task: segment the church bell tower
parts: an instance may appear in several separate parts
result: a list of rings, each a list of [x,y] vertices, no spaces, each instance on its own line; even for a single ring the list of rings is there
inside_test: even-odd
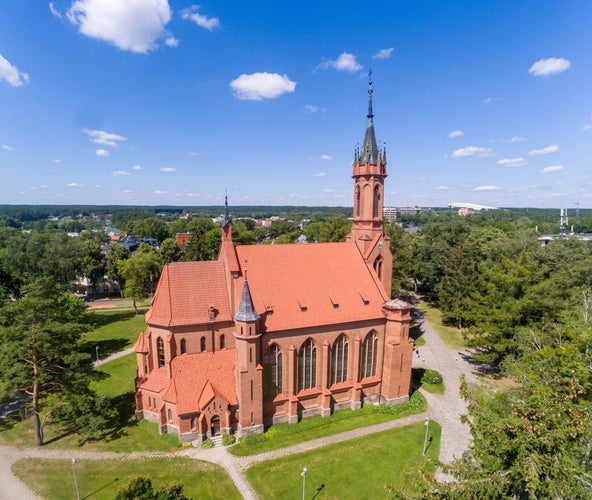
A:
[[[369,72],[369,95],[366,131],[362,147],[355,150],[352,177],[354,181],[353,217],[351,233],[347,237],[347,241],[354,241],[357,245],[367,263],[374,271],[383,285],[386,293],[390,299],[392,278],[392,255],[390,251],[390,239],[384,233],[383,207],[384,201],[384,181],[387,175],[386,147],[379,150],[375,135],[373,117],[373,103],[372,72]]]

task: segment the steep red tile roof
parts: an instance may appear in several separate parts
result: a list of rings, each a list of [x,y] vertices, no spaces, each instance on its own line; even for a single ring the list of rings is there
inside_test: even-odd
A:
[[[383,319],[382,306],[387,299],[383,294],[381,285],[367,267],[355,242],[333,243],[236,246],[240,266],[248,269],[249,285],[256,310],[264,319],[264,332],[349,322],[360,320]],[[238,300],[242,292],[243,278],[239,277],[236,283],[235,291]],[[265,314],[266,310],[274,312]]]
[[[207,404],[215,394],[231,404],[237,404],[234,375],[235,355],[235,349],[227,349],[219,351],[180,355],[174,358],[171,364],[172,376],[174,383],[170,383],[163,394],[163,400],[177,404],[177,410],[179,414],[183,414],[201,411],[200,404]]]
[[[167,372],[166,368],[162,367],[164,368],[154,369],[148,374],[140,381],[138,389],[145,389],[154,392],[160,392],[168,386],[170,382]]]
[[[227,262],[228,268],[230,272],[239,272],[240,270],[239,264],[238,262],[234,245],[231,241],[222,241],[220,249],[220,260]]]
[[[222,261],[202,261],[200,262],[177,262],[166,265],[163,269],[150,310],[146,314],[146,322],[151,325],[156,325],[166,327],[201,324],[211,322],[207,311],[211,304],[216,310],[215,321],[230,321],[232,317],[229,304],[224,265]]]
[[[134,345],[134,351],[137,353],[148,353],[149,351],[149,346],[147,338],[147,333],[145,332],[141,332],[135,344]]]

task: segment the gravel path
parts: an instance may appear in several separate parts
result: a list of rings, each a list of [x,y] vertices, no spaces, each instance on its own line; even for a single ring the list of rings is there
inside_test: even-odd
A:
[[[446,464],[461,456],[470,443],[469,427],[461,423],[460,416],[466,414],[466,404],[459,396],[460,376],[464,373],[469,383],[477,382],[472,366],[467,360],[470,353],[446,347],[428,322],[422,320],[420,324],[426,344],[419,348],[420,357],[414,357],[413,366],[434,369],[442,374],[446,388],[445,395],[434,395],[421,390],[428,401],[429,409],[427,413],[412,416],[309,441],[285,448],[247,457],[235,457],[229,454],[226,448],[202,449],[193,448],[171,453],[104,453],[66,450],[51,450],[44,448],[32,448],[21,450],[0,445],[0,500],[35,500],[39,498],[34,494],[12,474],[11,467],[16,461],[25,458],[84,459],[88,460],[109,459],[131,459],[160,456],[185,456],[214,463],[224,467],[243,497],[248,500],[256,499],[257,495],[245,478],[244,471],[255,463],[317,448],[333,443],[394,428],[429,419],[437,421],[442,427],[442,435],[440,449],[440,461]],[[127,349],[101,360],[99,364],[131,353],[134,349]],[[443,481],[451,479],[438,471],[436,478]]]

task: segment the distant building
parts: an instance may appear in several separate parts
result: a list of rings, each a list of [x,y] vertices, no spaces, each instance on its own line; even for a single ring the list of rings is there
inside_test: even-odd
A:
[[[448,204],[448,207],[452,209],[457,208],[467,209],[476,211],[485,210],[498,210],[498,208],[496,207],[487,206],[469,203],[461,202],[453,202]]]
[[[125,237],[120,239],[117,243],[123,246],[131,253],[135,252],[139,247],[142,243],[146,243],[156,249],[159,249],[158,240],[154,238],[139,238],[132,235],[126,235]]]
[[[265,425],[286,422],[295,424],[302,418],[314,415],[327,416],[339,409],[357,409],[365,404],[380,403],[393,404],[407,401],[410,395],[413,341],[409,336],[412,306],[400,300],[391,300],[392,257],[382,215],[387,162],[385,151],[378,149],[375,137],[372,108],[372,89],[370,85],[366,133],[361,150],[356,150],[353,167],[354,193],[352,229],[345,242],[273,245],[233,245],[232,224],[227,209],[222,226],[222,240],[218,261],[178,262],[164,266],[150,310],[146,315],[147,327],[135,344],[138,368],[136,383],[136,417],[158,423],[160,432],[177,434],[182,442],[200,440],[222,433],[254,434],[263,432]]]
[[[572,225],[570,232],[567,228],[569,223],[568,220],[567,209],[560,209],[560,230],[558,234],[544,234],[537,238],[543,247],[544,246],[556,239],[575,238],[584,241],[592,241],[592,233],[574,233]]]
[[[184,232],[182,233],[176,233],[175,239],[176,239],[177,246],[182,250],[184,250],[185,246],[192,236],[192,233],[188,232]]]
[[[383,219],[390,221],[394,221],[400,219],[402,215],[420,215],[422,212],[422,208],[414,205],[409,207],[383,207]]]

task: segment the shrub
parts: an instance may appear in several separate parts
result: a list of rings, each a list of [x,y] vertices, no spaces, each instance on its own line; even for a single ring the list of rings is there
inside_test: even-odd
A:
[[[443,381],[442,376],[440,373],[434,370],[429,369],[425,369],[425,371],[421,379],[421,382],[424,383],[436,385],[442,384]]]
[[[207,438],[202,442],[201,447],[204,448],[212,448],[215,446],[213,441],[209,438]]]
[[[227,446],[231,445],[235,443],[235,436],[231,434],[223,434],[222,437],[222,444],[223,446]]]

